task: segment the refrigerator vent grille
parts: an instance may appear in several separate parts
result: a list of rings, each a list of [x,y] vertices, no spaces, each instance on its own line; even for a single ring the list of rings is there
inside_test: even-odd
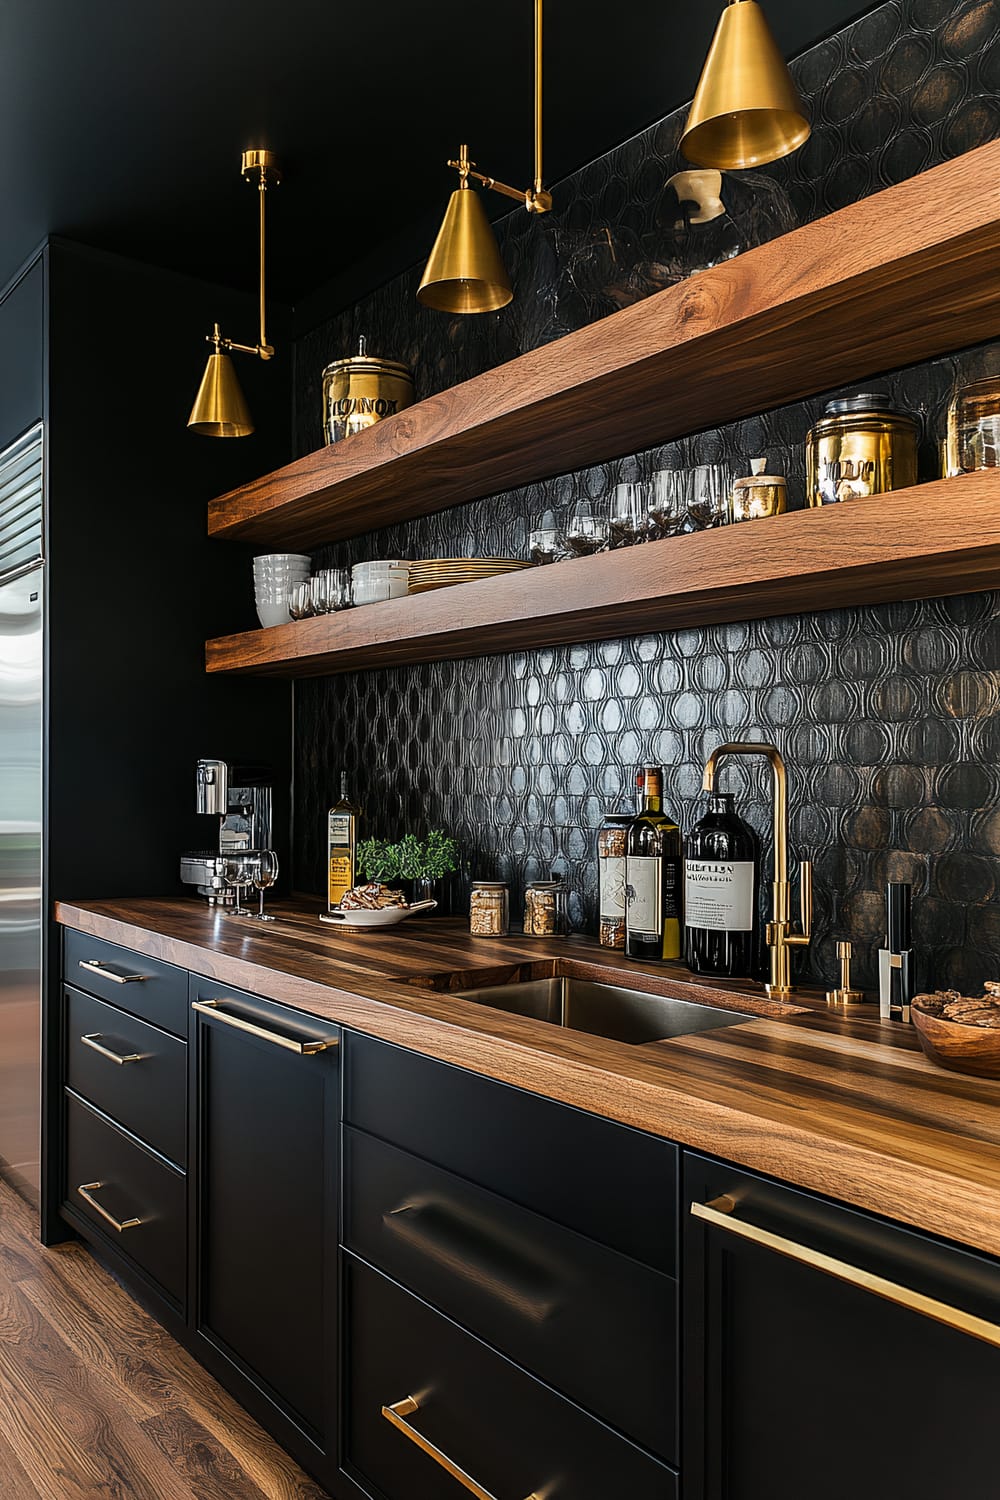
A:
[[[0,580],[43,558],[43,428],[38,424],[0,454]]]

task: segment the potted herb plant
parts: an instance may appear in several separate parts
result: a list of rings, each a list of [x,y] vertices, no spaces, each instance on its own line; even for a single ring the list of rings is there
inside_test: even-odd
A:
[[[433,899],[435,883],[456,869],[458,864],[458,844],[441,829],[431,829],[425,840],[409,833],[396,843],[374,838],[360,842],[357,851],[358,871],[369,881],[386,884],[395,879],[404,879],[412,882],[414,901]]]

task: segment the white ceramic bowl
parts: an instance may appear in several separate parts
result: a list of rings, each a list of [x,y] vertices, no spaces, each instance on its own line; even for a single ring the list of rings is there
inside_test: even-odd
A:
[[[311,560],[309,556],[304,554],[280,553],[259,555],[254,558],[254,567],[276,564],[295,564],[304,566],[308,569],[311,565]]]
[[[352,577],[352,595],[355,606],[370,604],[407,596],[408,590],[408,569],[392,569],[384,575],[377,575],[365,578]]]
[[[258,599],[256,607],[259,620],[262,626],[266,628],[289,623],[291,619],[286,599],[272,602],[265,602]]]
[[[396,925],[411,915],[436,908],[437,903],[434,899],[416,903],[408,907],[389,907],[378,910],[356,910],[340,911],[336,909],[328,913],[320,913],[320,920],[349,930],[354,929],[358,930],[389,927]]]
[[[387,572],[392,569],[408,567],[408,560],[398,559],[392,559],[358,563],[352,567],[352,576],[357,577],[367,576],[373,573],[380,573]]]

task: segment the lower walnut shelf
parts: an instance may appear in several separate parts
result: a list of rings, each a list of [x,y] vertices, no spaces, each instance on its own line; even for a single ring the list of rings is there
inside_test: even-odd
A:
[[[293,676],[321,675],[597,640],[662,630],[903,599],[935,597],[1000,587],[1000,470],[987,470],[858,501],[664,540],[280,626],[207,641],[207,671]]]

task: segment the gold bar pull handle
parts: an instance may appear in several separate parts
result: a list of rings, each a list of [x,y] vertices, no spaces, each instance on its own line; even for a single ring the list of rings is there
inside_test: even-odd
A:
[[[241,1017],[222,1010],[223,1001],[215,999],[209,1000],[192,1002],[192,1009],[198,1013],[212,1017],[226,1025],[299,1055],[313,1055],[339,1046],[338,1038],[334,1037],[304,1041],[284,1036],[260,1026]]]
[[[93,1033],[80,1035],[80,1042],[95,1052],[118,1065],[124,1065],[143,1061],[144,1054],[138,1053],[118,1053],[104,1044],[104,1039],[101,1033]]]
[[[908,1310],[921,1314],[952,1329],[1000,1348],[1000,1326],[910,1288],[733,1216],[736,1203],[730,1196],[725,1195],[706,1204],[691,1203],[691,1214],[709,1225],[753,1243]]]
[[[105,1185],[102,1181],[95,1182],[78,1185],[77,1192],[97,1213],[119,1233],[141,1225],[143,1221],[139,1217],[134,1217],[124,1220],[119,1220],[103,1207],[93,1195]]]
[[[106,962],[98,960],[87,961],[79,960],[77,965],[82,969],[119,984],[123,985],[135,982],[145,982],[150,976],[132,973],[120,974],[115,973]]]
[[[439,1448],[431,1442],[415,1427],[405,1419],[421,1410],[418,1401],[411,1395],[381,1409],[381,1415],[411,1442],[440,1466],[478,1500],[496,1500],[495,1496],[481,1485]],[[525,1500],[544,1500],[544,1495],[534,1490]]]

